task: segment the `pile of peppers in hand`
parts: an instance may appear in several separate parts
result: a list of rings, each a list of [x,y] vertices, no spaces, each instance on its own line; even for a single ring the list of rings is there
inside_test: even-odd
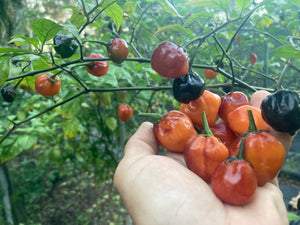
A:
[[[172,110],[164,115],[160,116],[154,126],[154,133],[160,145],[167,150],[183,154],[187,167],[212,186],[213,191],[217,197],[228,204],[237,205],[244,205],[250,202],[255,197],[256,186],[262,186],[276,177],[284,163],[285,155],[284,147],[277,137],[270,132],[272,128],[278,131],[287,132],[293,136],[300,128],[300,101],[297,92],[289,90],[281,90],[267,96],[263,101],[260,108],[252,107],[245,93],[239,92],[231,92],[221,97],[205,88],[205,84],[198,74],[191,70],[184,76],[173,79],[173,94],[175,99],[181,103],[178,110]],[[222,122],[216,123],[219,117]]]

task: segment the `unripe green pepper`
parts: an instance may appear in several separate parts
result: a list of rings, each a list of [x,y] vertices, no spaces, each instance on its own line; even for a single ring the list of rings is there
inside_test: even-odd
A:
[[[280,90],[268,96],[263,100],[261,104],[261,108],[262,116],[267,123],[275,130],[283,132],[287,132],[293,135],[300,129],[300,105],[299,107],[300,101],[299,95],[297,92],[289,90]]]

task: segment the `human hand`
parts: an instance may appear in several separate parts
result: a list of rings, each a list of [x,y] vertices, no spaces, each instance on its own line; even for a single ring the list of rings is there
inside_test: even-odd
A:
[[[114,183],[122,198],[133,220],[136,225],[163,225],[167,224],[178,225],[210,224],[219,225],[231,224],[236,225],[256,224],[277,225],[288,224],[287,214],[282,194],[275,182],[269,182],[262,187],[258,187],[254,199],[249,203],[241,207],[226,204],[219,200],[212,191],[210,185],[208,184],[187,168],[182,154],[167,152],[163,156],[158,154],[158,144],[153,132],[153,124],[145,121],[139,128],[133,136],[129,140],[125,148],[124,157],[117,168],[114,178]],[[251,104],[255,106],[260,106],[261,101],[268,93],[258,92],[251,97]],[[275,132],[284,144],[287,151],[291,142],[291,136],[284,134],[277,134],[280,132]]]

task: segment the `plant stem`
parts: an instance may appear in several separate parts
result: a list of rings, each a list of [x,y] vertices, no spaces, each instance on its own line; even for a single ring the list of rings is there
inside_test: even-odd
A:
[[[240,159],[244,159],[244,154],[245,142],[245,138],[243,137],[242,136],[241,141],[239,151],[237,158]]]
[[[248,114],[249,122],[248,132],[252,132],[257,130],[257,129],[253,115],[252,111],[251,109],[247,109]]]
[[[205,134],[207,136],[214,136],[209,127],[209,124],[208,124],[205,111],[204,110],[201,114],[204,128]]]

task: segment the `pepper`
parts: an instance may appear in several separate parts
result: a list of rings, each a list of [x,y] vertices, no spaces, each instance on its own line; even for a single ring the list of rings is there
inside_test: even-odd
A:
[[[173,95],[174,97],[178,102],[187,104],[191,101],[195,100],[200,97],[203,93],[205,88],[205,83],[201,77],[195,72],[191,70],[187,74],[182,77],[175,78],[173,82]]]
[[[220,105],[221,105],[221,97],[218,95],[214,93],[207,90],[205,90],[201,96],[197,99],[187,104],[182,103],[179,110],[189,116],[193,123],[198,126],[198,127],[203,128],[203,121],[201,115],[202,112],[205,111],[208,123],[210,127],[214,125],[216,121]]]
[[[55,51],[62,57],[60,58],[68,58],[72,56],[76,51],[78,47],[78,44],[71,35],[57,34],[54,38],[53,40],[54,46]]]
[[[219,139],[214,136],[209,127],[206,117],[205,111],[203,111],[200,116],[201,116],[203,121],[205,133],[204,135],[199,135],[191,139],[186,143],[183,154],[184,155],[184,159],[188,168],[208,183],[210,182],[212,174],[217,166],[225,160],[229,156],[229,152],[227,148]]]
[[[244,153],[245,160],[249,162],[253,167],[256,174],[258,186],[262,186],[266,183],[273,179],[278,173],[283,165],[285,157],[285,151],[284,147],[277,137],[268,131],[264,130],[258,130],[256,123],[254,120],[254,114],[252,114],[253,110],[249,109],[247,111],[249,123],[249,127],[247,132],[242,135],[245,138]],[[240,149],[241,141],[241,137],[229,151],[232,152],[238,152],[238,149]]]
[[[249,109],[252,111],[254,118],[256,126],[259,130],[270,130],[271,128],[263,119],[261,115],[261,111],[260,109],[250,105],[243,105],[228,113],[227,116],[228,124],[232,131],[239,135],[243,134],[243,133],[247,132],[249,125],[249,120],[247,110]]]
[[[6,86],[7,87],[3,87],[1,90],[1,92],[3,99],[7,102],[13,102],[15,100],[16,96],[16,89],[14,87]]]
[[[289,134],[294,135],[300,128],[300,100],[299,96],[295,91],[287,90],[280,90],[268,96],[262,101],[261,106],[261,110],[263,119],[274,129],[278,131],[284,132],[288,132]]]

